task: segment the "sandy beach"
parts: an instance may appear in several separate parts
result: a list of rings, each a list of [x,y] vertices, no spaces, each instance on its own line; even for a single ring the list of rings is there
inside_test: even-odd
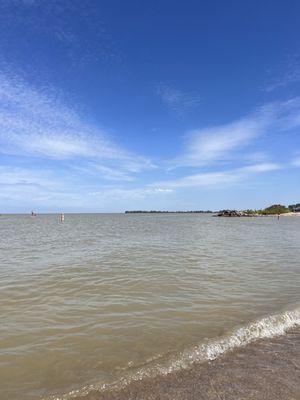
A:
[[[296,217],[300,217],[300,212],[288,212],[290,213],[285,213],[279,215],[281,216],[289,216]]]

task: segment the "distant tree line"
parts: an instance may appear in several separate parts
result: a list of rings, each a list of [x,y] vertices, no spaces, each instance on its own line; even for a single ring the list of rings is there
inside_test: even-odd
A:
[[[267,215],[282,214],[290,212],[300,212],[300,203],[287,206],[279,204],[274,204],[270,206],[263,209],[255,210],[257,209],[248,209],[238,213],[246,215]],[[185,213],[198,213],[202,214],[207,213],[212,213],[214,212],[209,210],[179,211],[166,211],[152,210],[148,211],[144,210],[134,210],[130,211],[125,211],[125,214],[149,214],[180,213],[178,214]],[[223,210],[218,213],[228,211],[232,212],[237,210]]]
[[[287,208],[285,205],[277,204],[272,205],[263,209],[258,210],[254,210],[250,209],[244,211],[245,213],[252,214],[267,215],[282,214],[290,212],[300,212],[300,203],[293,205],[289,205]]]
[[[261,209],[261,214],[265,215],[276,214],[281,214],[286,213],[290,211],[286,206],[279,204],[274,204],[276,205],[272,205],[262,210]]]
[[[148,211],[140,210],[134,210],[130,211],[125,211],[125,214],[138,213],[152,213],[150,214],[157,213],[211,213],[213,212],[209,210],[205,210],[187,211],[164,211],[152,210]]]

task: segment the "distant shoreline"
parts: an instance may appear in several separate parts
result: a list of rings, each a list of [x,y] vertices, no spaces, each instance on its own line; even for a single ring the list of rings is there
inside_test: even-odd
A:
[[[213,216],[226,217],[275,217],[279,216],[290,217],[296,216],[294,217],[300,217],[300,212],[292,212],[276,214],[258,214],[260,213],[249,214],[241,212],[236,212],[232,213],[229,215],[223,212],[211,211],[125,211],[125,214],[213,214]]]
[[[225,210],[219,211],[203,210],[175,211],[161,210],[163,211],[155,210],[127,210],[123,213],[128,214],[211,214],[216,217],[262,217],[277,216],[275,217],[284,216],[300,216],[300,212],[294,212],[292,211],[288,212],[279,210],[275,210],[271,212],[267,212],[264,210],[248,210],[244,211],[232,210]]]
[[[210,214],[215,213],[212,211],[208,211],[210,210],[204,211],[200,210],[192,211],[161,211],[153,210],[149,211],[143,210],[136,210],[128,211],[129,210],[125,211],[125,214],[171,214],[184,214],[193,213],[206,214]]]
[[[288,212],[290,213],[285,213],[279,215],[281,216],[296,216],[300,217],[300,212]]]

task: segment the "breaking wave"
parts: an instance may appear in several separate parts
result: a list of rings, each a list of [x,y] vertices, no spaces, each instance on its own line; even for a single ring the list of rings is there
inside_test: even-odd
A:
[[[86,395],[92,391],[103,391],[107,390],[120,389],[126,386],[131,382],[148,378],[153,378],[160,375],[165,375],[183,369],[187,369],[191,367],[196,363],[202,363],[209,360],[213,360],[225,353],[234,349],[242,347],[259,339],[276,337],[284,334],[291,329],[300,326],[300,307],[295,309],[278,314],[265,317],[235,329],[225,336],[209,340],[186,350],[178,354],[164,358],[163,356],[153,360],[142,367],[133,372],[128,372],[124,377],[119,380],[109,384],[93,385],[87,386],[79,390],[73,391],[60,397],[52,397],[51,400],[64,400],[76,398]]]

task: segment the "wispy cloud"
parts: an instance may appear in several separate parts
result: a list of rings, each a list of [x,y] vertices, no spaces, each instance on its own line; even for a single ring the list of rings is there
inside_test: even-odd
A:
[[[292,161],[292,166],[294,166],[298,167],[299,166],[300,168],[300,157],[295,159]]]
[[[136,179],[130,174],[121,170],[107,166],[99,164],[96,162],[88,162],[82,165],[70,165],[70,168],[74,169],[80,173],[89,175],[96,176],[100,174],[105,179],[111,181],[118,181],[131,182]]]
[[[201,98],[198,94],[186,92],[172,87],[168,85],[162,84],[157,85],[157,93],[170,110],[174,112],[178,117],[182,117],[186,114],[191,110],[197,107],[201,104]]]
[[[151,186],[158,187],[164,189],[171,189],[193,187],[209,187],[227,185],[233,183],[238,182],[250,177],[255,174],[273,171],[283,168],[280,164],[271,163],[267,163],[265,164],[256,164],[244,167],[226,171],[208,172],[188,175],[181,178],[172,180],[157,182]]]
[[[125,187],[116,182],[110,184],[99,184],[97,180],[89,181],[65,172],[50,170],[39,171],[35,168],[22,168],[2,165],[0,168],[0,206],[3,210],[4,205],[7,210],[16,210],[30,211],[31,209],[52,211],[59,210],[81,210],[85,211],[96,210],[111,210],[122,209],[122,207],[132,207],[133,200],[136,208],[143,205],[142,201],[159,201],[173,192],[173,189],[155,188],[145,186],[137,187]],[[87,177],[87,171],[79,171],[79,173],[83,173],[83,177]],[[112,182],[116,178],[117,181],[119,177],[113,177]],[[124,181],[123,176],[119,179]],[[106,174],[111,172],[104,171]]]
[[[300,62],[299,55],[290,57],[281,68],[282,72],[277,72],[277,77],[273,78],[267,85],[263,87],[263,90],[267,92],[271,92],[277,89],[285,87],[291,84],[300,83]]]
[[[149,158],[132,152],[124,148],[106,131],[91,123],[46,85],[37,89],[30,84],[12,74],[0,73],[0,154],[7,163],[1,162],[0,169],[0,206],[13,203],[18,207],[37,207],[41,204],[48,209],[66,207],[66,209],[97,209],[130,206],[132,201],[139,207],[152,203],[164,206],[169,199],[183,188],[208,188],[223,187],[247,182],[255,176],[285,168],[292,168],[300,166],[297,148],[293,149],[295,159],[287,163],[272,163],[272,151],[268,149],[268,155],[257,146],[251,149],[251,144],[270,134],[275,135],[284,134],[300,126],[300,98],[295,98],[287,101],[267,104],[246,116],[226,124],[198,129],[187,133],[185,145],[181,153],[172,160],[165,160],[155,163]],[[184,169],[174,170],[180,167]]]
[[[106,188],[100,191],[90,192],[89,195],[94,196],[100,198],[110,198],[114,197],[120,199],[132,199],[130,200],[142,199],[154,196],[168,194],[174,191],[170,188],[148,187],[142,187],[140,188],[134,188],[130,189],[122,188]]]
[[[6,31],[22,30],[22,36],[19,36],[19,45],[29,49],[29,44],[33,38],[37,35],[50,41],[56,46],[63,48],[63,54],[68,62],[68,66],[77,68],[92,63],[112,61],[119,62],[122,58],[103,20],[97,11],[97,8],[92,0],[87,0],[84,2],[69,0],[60,1],[34,0],[2,0],[0,3],[0,22],[5,29],[3,29],[4,34],[3,41],[8,41],[9,36],[6,36]]]
[[[124,187],[118,185],[131,185],[143,172],[157,168],[150,159],[131,152],[118,145],[107,132],[88,122],[73,108],[60,98],[55,91],[46,85],[38,89],[13,74],[0,73],[0,153],[7,162],[0,165],[0,206],[7,204],[20,208],[20,204],[25,208],[31,207],[51,209],[65,207],[89,210],[89,208],[98,209],[105,203],[107,208],[111,207],[110,201],[119,202],[123,199],[143,198],[166,192],[148,188]],[[98,197],[91,194],[98,192]],[[98,204],[99,196],[103,199]],[[106,185],[113,184],[113,188]]]
[[[23,207],[26,209],[26,206],[29,210],[33,207],[39,207],[48,204],[49,199],[54,199],[59,198],[62,194],[66,193],[66,186],[62,176],[57,176],[52,171],[46,170],[40,170],[36,168],[24,168],[1,165],[0,168],[0,204],[1,208],[5,207],[8,209],[15,204],[18,210]]]
[[[1,152],[28,154],[61,159],[79,156],[85,157],[90,156],[97,156],[105,158],[125,157],[125,152],[119,149],[108,140],[102,132],[81,121],[77,114],[51,96],[35,90],[23,81],[0,74],[0,128]]]
[[[79,114],[59,100],[46,89],[38,91],[23,81],[15,77],[5,75],[1,73],[0,80],[0,153],[22,155],[61,160],[81,159],[87,161],[96,160],[100,166],[104,162],[110,162],[109,166],[102,165],[98,171],[111,176],[116,176],[117,172],[112,172],[112,167],[132,173],[153,167],[153,163],[149,159],[129,152],[118,145],[102,130],[83,120]]]
[[[42,186],[46,185],[52,187],[52,181],[50,180],[45,172],[37,171],[36,170],[24,169],[16,167],[0,166],[0,185],[25,185]]]
[[[227,124],[205,128],[198,129],[188,132],[186,136],[186,144],[184,153],[169,162],[171,168],[181,167],[185,166],[196,167],[213,164],[231,159],[235,153],[243,148],[247,148],[251,143],[255,139],[268,134],[272,131],[273,136],[279,132],[286,131],[300,126],[300,99],[296,98],[285,102],[280,102],[267,104],[248,116]]]

